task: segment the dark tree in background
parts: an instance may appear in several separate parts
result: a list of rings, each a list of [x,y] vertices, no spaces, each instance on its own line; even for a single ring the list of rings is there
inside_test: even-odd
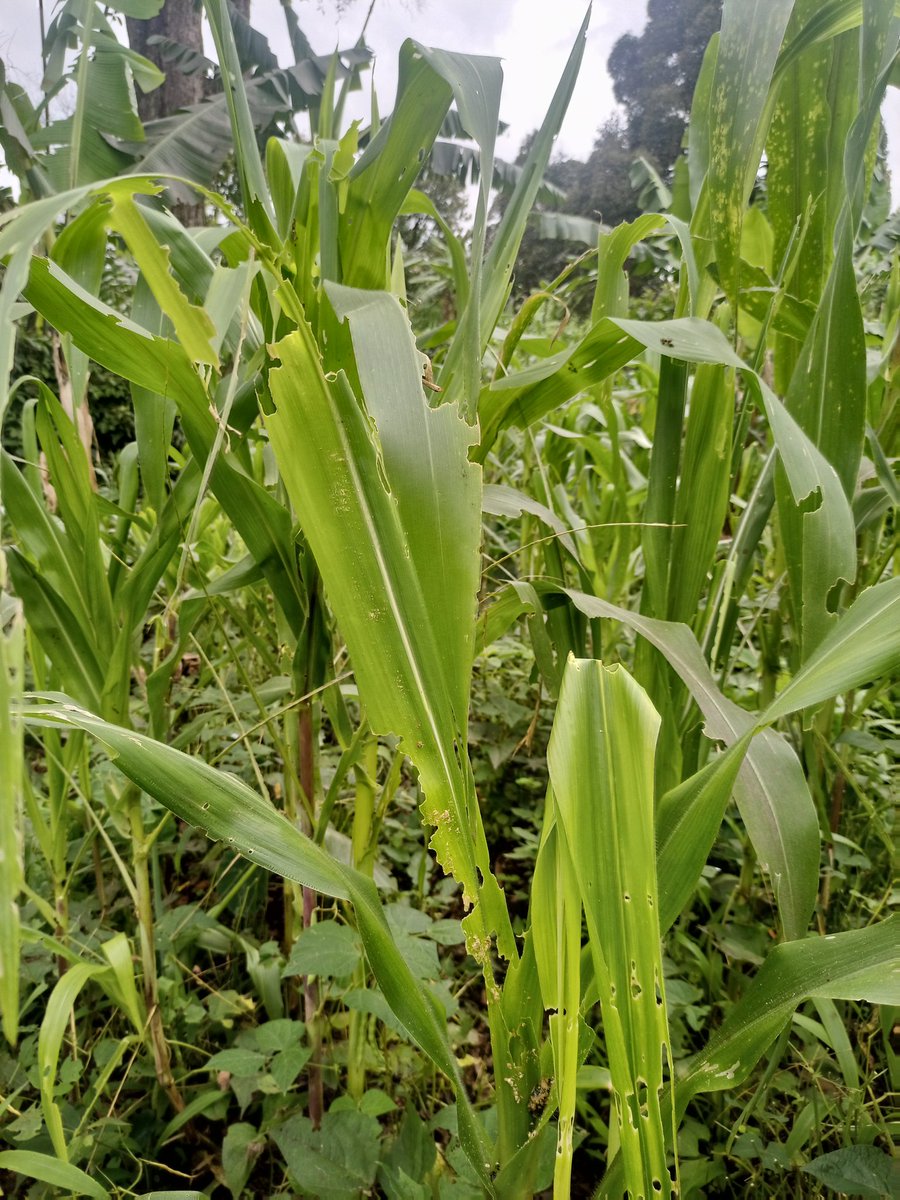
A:
[[[598,130],[590,156],[586,162],[571,161],[565,164],[572,182],[567,182],[561,177],[555,181],[566,191],[569,199],[568,211],[591,217],[608,225],[615,225],[623,221],[632,220],[639,212],[636,194],[629,180],[629,170],[636,155],[629,145],[626,129],[618,118],[612,117]]]
[[[629,181],[629,169],[634,157],[623,126],[617,118],[610,118],[598,131],[591,154],[586,162],[576,159],[559,159],[550,163],[545,178],[565,193],[565,201],[557,206],[559,212],[580,216],[585,216],[611,226],[634,219],[639,213],[637,195]],[[519,295],[532,292],[561,273],[570,258],[586,249],[584,245],[563,240],[539,237],[533,228],[529,228],[524,236],[516,266],[516,290]],[[536,131],[526,137],[515,162],[524,163]],[[589,304],[589,295],[585,292],[584,303]]]
[[[630,166],[639,155],[647,158],[665,179],[678,159],[696,82],[709,38],[720,28],[722,0],[649,0],[646,27],[641,36],[625,35],[615,43],[607,64],[623,114],[609,119],[598,131],[588,161],[569,159],[551,162],[546,177],[566,193],[566,201],[558,207],[564,212],[597,220],[609,226],[634,219],[640,212],[638,196],[629,179]],[[586,248],[577,243],[539,238],[533,228],[526,232],[518,261],[515,287],[521,295],[558,276],[568,259]],[[523,161],[535,133],[525,139],[517,161]]]
[[[722,0],[649,0],[647,25],[640,36],[626,34],[615,43],[607,63],[616,98],[625,109],[627,138],[630,148],[647,156],[663,175],[670,170],[678,157],[695,85],[708,39],[720,28]]]

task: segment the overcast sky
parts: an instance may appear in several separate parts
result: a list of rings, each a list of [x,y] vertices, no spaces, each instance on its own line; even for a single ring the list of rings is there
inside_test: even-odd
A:
[[[376,55],[375,79],[379,97],[393,97],[396,85],[397,52],[405,37],[450,50],[497,56],[503,58],[504,82],[501,113],[510,128],[497,149],[501,157],[513,158],[524,136],[541,123],[586,11],[586,0],[376,0],[367,29],[367,41]],[[586,158],[592,148],[595,132],[617,109],[605,64],[615,40],[625,32],[641,33],[646,20],[646,0],[599,0],[594,5],[582,69],[557,146],[558,155]],[[294,6],[316,50],[353,43],[364,21],[370,0],[351,0],[337,16],[334,4],[300,0]],[[276,29],[282,20],[280,0],[253,0],[254,17],[262,28]]]
[[[390,110],[396,87],[397,54],[403,39],[411,35],[426,45],[502,57],[505,75],[501,116],[511,126],[497,148],[500,157],[513,158],[524,136],[541,123],[586,9],[585,0],[376,0],[365,37],[376,58],[374,77],[382,113]],[[587,158],[597,129],[617,110],[605,64],[615,40],[625,32],[640,33],[646,21],[646,0],[595,0],[582,71],[556,147],[556,155]],[[33,89],[40,88],[40,44],[37,0],[2,0],[0,7],[0,54],[9,66],[11,77]],[[337,46],[346,47],[356,42],[371,0],[293,0],[301,25],[317,52],[328,53]],[[252,0],[252,21],[265,33],[284,66],[291,61],[281,0]],[[900,199],[900,89],[891,87],[883,110],[889,134],[894,203]],[[367,116],[369,106],[366,100],[356,115]],[[45,0],[45,12],[53,12],[53,0]]]

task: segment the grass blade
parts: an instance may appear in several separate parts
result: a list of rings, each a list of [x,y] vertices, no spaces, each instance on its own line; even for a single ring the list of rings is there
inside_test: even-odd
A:
[[[482,346],[486,345],[506,302],[510,280],[528,216],[534,203],[552,152],[553,146],[568,107],[582,61],[591,13],[589,5],[543,123],[532,143],[515,189],[506,207],[485,262],[481,307],[481,330]]]
[[[895,578],[866,589],[837,621],[830,632],[765,712],[764,719],[769,722],[795,711],[812,707],[827,699],[892,673],[900,664],[900,578]]]
[[[271,235],[274,241],[273,212],[257,141],[231,25],[224,0],[205,0],[204,6],[217,52],[232,129],[236,163],[246,212],[251,224],[261,236]]]
[[[898,921],[892,918],[867,928],[823,937],[815,937],[778,946],[768,956],[748,988],[703,1051],[685,1064],[676,1089],[679,1114],[696,1093],[738,1086],[743,1081],[799,1003],[805,998],[850,999],[892,1005],[900,1003],[900,971],[896,956]]]
[[[819,840],[818,819],[800,763],[789,743],[771,730],[765,730],[753,739],[741,768],[736,795],[741,814],[761,864],[770,874],[786,938],[801,937],[806,930],[818,888]],[[627,623],[657,648],[687,687],[704,716],[707,735],[731,745],[758,724],[753,716],[726,698],[718,688],[693,633],[686,625],[645,617],[585,594],[566,590],[573,603],[590,618],[606,616]]]
[[[23,602],[30,628],[50,660],[67,681],[67,685],[81,701],[93,707],[100,708],[103,689],[103,672],[93,640],[88,637],[65,601],[51,586],[43,576],[18,550],[11,550],[6,553],[9,572],[16,593]]]
[[[57,1068],[60,1050],[77,997],[87,982],[109,968],[79,961],[70,967],[56,983],[46,1005],[38,1036],[38,1064],[41,1082],[41,1102],[45,1124],[57,1157],[63,1162],[68,1162],[68,1147],[62,1121],[62,1115],[54,1096],[57,1080]]]
[[[900,1000],[900,976],[896,953],[898,922],[895,917],[864,929],[785,943],[775,948],[705,1048],[680,1067],[674,1100],[670,1090],[664,1100],[665,1114],[681,1119],[691,1099],[700,1093],[739,1087],[780,1032],[796,1008],[807,998],[866,1000],[874,1004],[897,1004]],[[596,1196],[616,1200],[623,1195],[622,1165],[616,1160],[608,1171]]]

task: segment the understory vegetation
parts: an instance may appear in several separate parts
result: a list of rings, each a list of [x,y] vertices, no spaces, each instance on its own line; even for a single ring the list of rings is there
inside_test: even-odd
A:
[[[0,1185],[8,1196],[434,1198],[896,1195],[898,943],[892,864],[900,615],[896,525],[900,270],[879,108],[897,78],[900,14],[892,0],[728,0],[700,65],[682,152],[669,179],[639,163],[639,216],[614,227],[552,207],[559,191],[542,183],[585,52],[587,16],[541,125],[518,165],[496,161],[502,78],[499,61],[404,42],[393,110],[360,123],[343,115],[369,64],[363,44],[319,58],[285,7],[296,66],[280,69],[265,40],[227,0],[203,0],[218,62],[169,46],[171,69],[209,73],[203,101],[142,123],[134,95],[162,85],[160,68],[118,41],[111,21],[152,17],[161,0],[65,0],[46,33],[47,76],[71,83],[74,110],[63,120],[0,75],[0,139],[20,197],[1,214],[0,891]],[[515,263],[527,231],[583,249],[524,290]],[[440,180],[474,180],[474,220],[463,235]]]

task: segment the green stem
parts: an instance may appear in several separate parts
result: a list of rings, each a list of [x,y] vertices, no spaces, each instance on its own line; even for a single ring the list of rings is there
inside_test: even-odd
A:
[[[184,1103],[171,1071],[171,1058],[160,1011],[154,928],[154,916],[149,867],[150,846],[146,837],[141,806],[141,791],[134,785],[129,785],[124,796],[130,826],[132,845],[132,859],[136,892],[136,909],[143,976],[143,987],[148,1016],[148,1029],[157,1079],[178,1113],[184,1109]]]
[[[371,877],[374,863],[374,847],[372,843],[372,836],[376,802],[376,785],[378,762],[378,744],[376,738],[369,738],[362,751],[360,764],[356,767],[356,783],[352,830],[352,844],[353,864],[360,870]]]
[[[356,782],[352,829],[352,848],[353,866],[370,877],[373,873],[375,848],[373,834],[376,803],[376,786],[378,763],[378,742],[374,737],[369,737],[362,750],[360,763],[356,769]],[[366,1077],[365,1055],[368,1015],[360,1011],[351,1010],[348,1031],[348,1057],[347,1082],[349,1095],[358,1101],[365,1093]],[[359,987],[365,987],[367,974],[362,964],[355,973],[354,984]]]
[[[283,801],[285,815],[292,825],[298,825],[302,809],[296,765],[299,758],[299,724],[295,711],[291,709],[285,716],[284,742],[285,750],[283,782],[284,786]],[[285,878],[282,889],[283,920],[282,949],[285,956],[289,956],[296,936],[296,918],[302,910],[301,892],[297,884]]]
[[[304,1017],[312,1053],[308,1068],[308,1102],[310,1119],[314,1129],[320,1128],[324,1107],[324,1095],[321,1062],[322,1030],[319,1012],[319,991],[317,981],[309,976],[303,976]],[[315,782],[315,743],[312,705],[306,704],[299,709],[298,730],[298,779],[308,812],[314,812]],[[304,931],[313,924],[318,897],[313,889],[303,886],[302,891],[302,922]]]

